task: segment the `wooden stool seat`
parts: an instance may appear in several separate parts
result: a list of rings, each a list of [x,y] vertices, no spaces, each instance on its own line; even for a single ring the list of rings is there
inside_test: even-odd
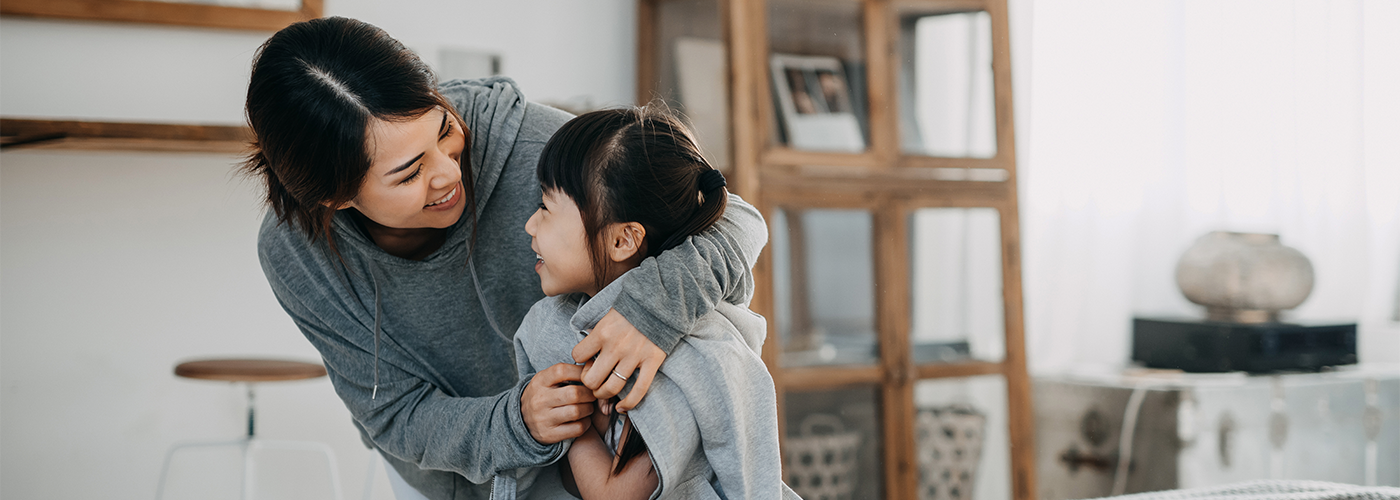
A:
[[[328,374],[322,365],[300,361],[267,359],[208,359],[184,362],[177,365],[174,370],[175,375],[186,378],[235,382],[265,382],[298,380],[322,377]]]

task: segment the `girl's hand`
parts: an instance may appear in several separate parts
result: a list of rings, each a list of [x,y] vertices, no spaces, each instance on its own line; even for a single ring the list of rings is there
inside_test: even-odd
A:
[[[637,380],[629,395],[616,406],[617,410],[624,413],[636,407],[649,389],[657,372],[666,357],[665,353],[615,310],[610,310],[598,323],[587,337],[573,348],[572,353],[574,360],[580,363],[594,361],[582,374],[582,381],[596,399],[605,400],[619,394],[626,384],[626,379],[617,374],[630,377],[637,371]]]
[[[580,436],[590,428],[595,398],[590,390],[578,384],[583,368],[574,364],[559,363],[535,374],[524,390],[521,399],[521,409],[522,417],[533,438],[541,444],[551,444]]]
[[[601,436],[611,432],[610,425],[610,409],[616,403],[615,398],[612,400],[599,400],[595,403],[596,407],[591,417],[591,421],[592,429]]]

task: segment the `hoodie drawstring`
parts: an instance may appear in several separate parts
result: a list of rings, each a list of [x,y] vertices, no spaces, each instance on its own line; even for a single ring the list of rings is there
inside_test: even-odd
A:
[[[379,382],[379,354],[381,330],[381,293],[379,279],[378,266],[370,265],[370,271],[371,279],[374,285],[375,299],[373,348],[374,352],[374,383],[371,396],[372,401],[376,399]],[[474,258],[469,257],[467,262],[478,299],[482,307],[489,325],[494,333],[508,344],[513,345],[513,340],[502,332],[494,318],[494,314],[483,292],[474,264]]]
[[[373,343],[374,353],[374,382],[371,399],[373,401],[377,396],[377,391],[379,383],[379,355],[380,333],[381,298],[379,280],[376,266],[370,265],[370,270],[371,278],[374,286],[375,296],[374,331]]]
[[[509,345],[514,346],[512,338],[505,335],[501,330],[494,319],[494,314],[490,306],[487,301],[480,284],[474,264],[474,257],[469,255],[468,265],[477,296],[485,314],[488,324],[497,335]]]

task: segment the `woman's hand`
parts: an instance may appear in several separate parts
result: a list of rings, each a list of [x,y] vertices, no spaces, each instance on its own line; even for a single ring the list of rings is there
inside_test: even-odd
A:
[[[626,384],[626,378],[637,372],[637,380],[629,395],[616,406],[617,410],[624,413],[636,407],[649,389],[658,370],[666,358],[666,354],[615,310],[610,310],[598,323],[589,335],[572,349],[573,358],[580,363],[594,360],[582,373],[582,381],[596,399],[605,400],[619,394]]]
[[[541,444],[551,444],[582,435],[592,425],[589,416],[593,413],[595,398],[592,391],[579,384],[583,368],[574,364],[558,363],[535,374],[524,390],[521,399],[522,417],[533,438]]]

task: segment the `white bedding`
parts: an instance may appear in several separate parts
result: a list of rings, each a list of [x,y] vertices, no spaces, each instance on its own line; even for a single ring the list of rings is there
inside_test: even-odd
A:
[[[1109,497],[1115,500],[1400,500],[1400,488],[1392,487],[1372,487],[1313,481],[1264,480],[1200,488],[1173,490]]]

